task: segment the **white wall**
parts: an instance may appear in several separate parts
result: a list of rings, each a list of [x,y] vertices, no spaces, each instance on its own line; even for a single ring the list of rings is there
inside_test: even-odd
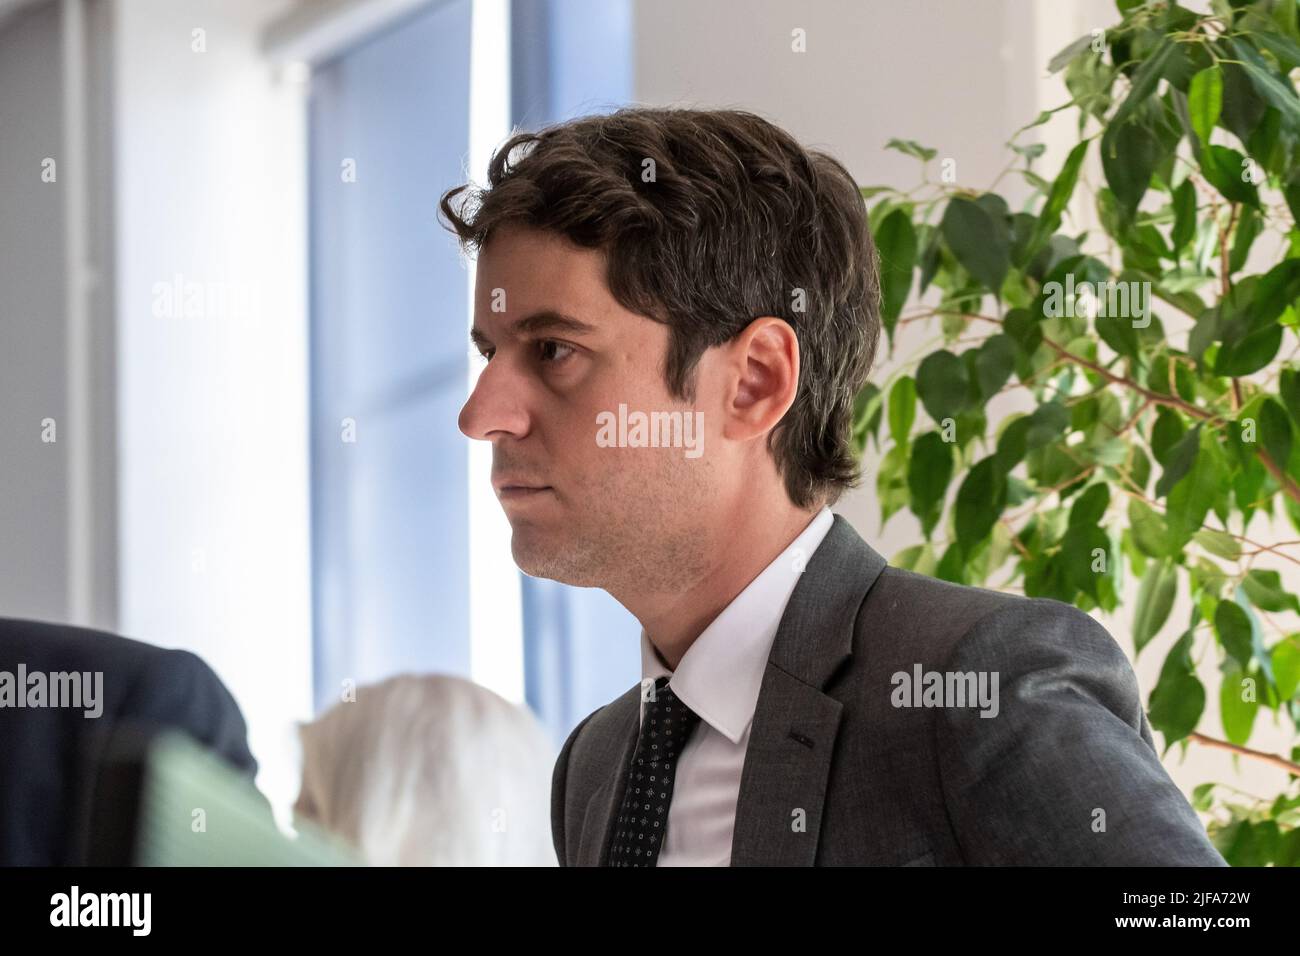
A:
[[[0,407],[0,605],[0,616],[28,617],[110,629],[116,625],[116,513],[111,224],[108,206],[93,199],[106,197],[110,170],[107,83],[109,50],[100,37],[104,10],[101,4],[8,2],[0,5],[0,199]],[[66,29],[68,13],[84,12],[81,32]]]
[[[42,442],[42,419],[53,418],[64,430],[71,425],[66,416],[65,369],[63,209],[65,196],[60,184],[41,181],[43,159],[63,160],[63,134],[59,104],[61,93],[59,14],[56,4],[16,12],[0,26],[0,182],[0,346],[0,479],[6,492],[0,498],[0,615],[64,620],[68,612],[66,516],[67,444]]]
[[[277,80],[258,52],[259,31],[284,5],[257,0],[116,0],[115,5],[117,84],[117,233],[120,287],[121,629],[130,636],[198,652],[231,687],[250,725],[250,743],[263,768],[260,783],[275,802],[294,789],[291,721],[310,717],[310,612],[304,116],[302,87]],[[210,294],[235,293],[199,313],[155,314],[157,285],[171,286],[179,276]],[[205,30],[206,53],[191,49],[195,29]]]

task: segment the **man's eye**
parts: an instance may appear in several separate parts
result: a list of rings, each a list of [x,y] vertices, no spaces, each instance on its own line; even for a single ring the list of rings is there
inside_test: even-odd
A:
[[[574,352],[573,347],[561,342],[550,340],[539,340],[538,345],[542,361],[551,364],[557,364],[562,362]],[[553,350],[560,350],[558,356]]]

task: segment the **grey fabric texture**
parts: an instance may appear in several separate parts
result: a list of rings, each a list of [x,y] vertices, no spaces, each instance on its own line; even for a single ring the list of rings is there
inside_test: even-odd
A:
[[[732,865],[990,865],[1225,866],[1195,812],[1159,761],[1134,673],[1118,643],[1090,615],[1069,604],[953,584],[892,567],[839,515],[809,561],[782,617],[764,675],[742,774],[732,846]],[[605,866],[611,826],[622,798],[623,774],[638,735],[640,684],[585,718],[567,738],[555,765],[552,794],[552,832],[560,865]],[[950,698],[930,707],[901,692],[899,674],[914,675],[983,675],[988,689],[997,676],[996,709]]]

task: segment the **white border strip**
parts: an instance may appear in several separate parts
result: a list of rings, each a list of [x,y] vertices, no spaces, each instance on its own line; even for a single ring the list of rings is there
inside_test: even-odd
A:
[[[469,518],[471,679],[515,703],[525,702],[521,577],[511,554],[511,528],[490,484],[492,450],[488,442],[472,441],[469,446]],[[471,178],[483,179],[491,154],[510,134],[510,24],[508,0],[474,0],[471,17],[469,171]],[[471,259],[468,270],[469,310],[467,324],[472,323],[476,268]],[[480,362],[471,360],[468,387],[472,393],[482,366]]]
[[[92,605],[93,541],[91,474],[91,434],[94,424],[91,399],[89,311],[87,301],[88,221],[87,190],[85,27],[82,0],[61,0],[61,23],[63,106],[63,153],[57,169],[64,193],[64,227],[66,355],[66,408],[60,430],[67,450],[67,614],[69,623],[89,625]]]

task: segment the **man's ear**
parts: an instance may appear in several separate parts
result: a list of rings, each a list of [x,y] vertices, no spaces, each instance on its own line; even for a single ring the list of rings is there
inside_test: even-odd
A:
[[[765,434],[776,427],[792,404],[797,393],[799,374],[799,349],[797,337],[792,327],[780,318],[768,316],[754,319],[729,345],[727,368],[731,380],[725,412],[726,418],[723,435],[734,440],[743,440]]]

